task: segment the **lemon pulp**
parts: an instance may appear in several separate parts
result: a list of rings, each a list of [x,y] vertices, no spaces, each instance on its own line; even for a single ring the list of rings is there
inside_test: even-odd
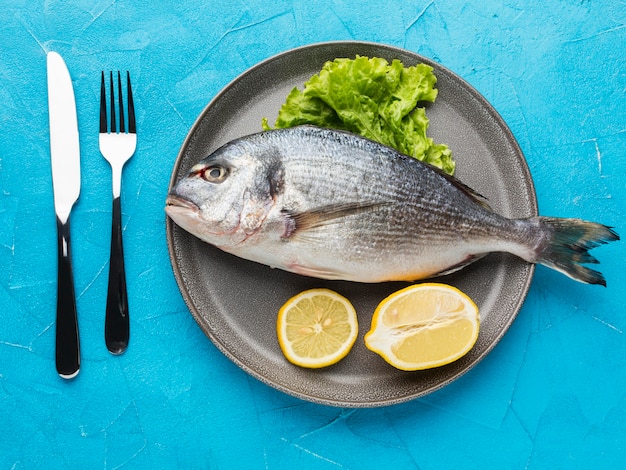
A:
[[[383,357],[386,361],[398,369],[407,370],[418,370],[441,366],[457,360],[471,350],[478,337],[479,329],[479,319],[478,308],[468,296],[459,290],[447,284],[427,283],[412,286],[393,293],[379,304],[373,315],[371,329],[365,336],[365,344],[367,348]]]

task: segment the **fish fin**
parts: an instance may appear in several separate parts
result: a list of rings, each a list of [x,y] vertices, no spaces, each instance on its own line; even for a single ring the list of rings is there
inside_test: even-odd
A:
[[[363,202],[359,203],[342,203],[332,204],[301,212],[297,212],[284,209],[281,211],[287,218],[287,222],[285,232],[282,237],[285,239],[326,226],[331,223],[337,223],[346,217],[357,214],[369,211],[388,204],[383,202]]]
[[[460,270],[480,259],[484,257],[487,254],[477,254],[475,255],[469,255],[466,259],[461,262],[446,269],[436,274],[436,276],[443,276],[451,274]]]
[[[539,221],[553,233],[549,244],[540,255],[538,262],[559,271],[576,280],[585,283],[607,286],[603,275],[599,272],[583,266],[580,264],[597,264],[598,260],[587,252],[593,248],[600,245],[619,240],[619,235],[610,227],[596,223],[584,221],[579,219],[561,218],[539,217]]]
[[[486,209],[492,210],[486,197],[482,195],[476,191],[453,176],[446,173],[438,167],[432,166],[432,169],[446,179],[468,197],[479,205]]]
[[[311,266],[304,266],[293,264],[288,267],[289,271],[300,275],[330,280],[341,280],[346,279],[347,274],[343,272],[336,271],[332,271],[328,269],[319,267]]]

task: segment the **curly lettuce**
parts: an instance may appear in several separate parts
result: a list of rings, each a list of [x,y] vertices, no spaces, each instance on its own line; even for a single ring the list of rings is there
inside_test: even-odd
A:
[[[450,150],[445,144],[438,144],[426,135],[429,123],[425,108],[417,105],[421,102],[434,102],[437,96],[436,79],[432,67],[422,64],[406,67],[397,59],[389,63],[384,59],[358,56],[354,59],[339,58],[325,63],[320,72],[309,79],[301,90],[296,87],[289,93],[279,112],[274,128],[285,128],[305,124],[350,131],[392,147],[405,154],[433,165],[452,175],[456,166]],[[262,119],[263,130],[271,130],[267,118]]]

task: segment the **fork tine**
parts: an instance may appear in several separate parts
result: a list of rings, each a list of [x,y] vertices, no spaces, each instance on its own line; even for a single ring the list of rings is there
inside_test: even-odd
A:
[[[121,83],[120,72],[118,70],[117,74],[118,90],[119,116],[119,121],[120,133],[125,133],[125,126],[124,109],[122,91],[122,87]]]
[[[126,133],[126,124],[120,71],[117,72],[117,95],[118,107],[116,104],[113,71],[110,72],[109,81],[111,95],[109,107],[110,113],[110,130],[108,129],[107,104],[107,96],[104,70],[101,74],[100,113],[100,133],[117,133],[118,123],[116,116],[119,111],[119,133]],[[128,106],[127,110],[128,116],[128,132],[136,135],[136,122],[130,74],[127,70],[127,100]]]
[[[101,86],[100,109],[100,133],[107,133],[107,120],[106,97],[106,91],[105,84],[104,71],[102,71],[101,76]]]
[[[113,80],[113,73],[111,70],[110,75],[110,88],[111,92],[110,99],[110,107],[111,117],[110,121],[111,125],[111,133],[117,133],[116,123],[115,100],[115,96]]]
[[[135,114],[133,97],[132,92],[130,76],[129,71],[127,71],[127,84],[128,106],[128,121],[129,133],[136,133],[136,129]]]

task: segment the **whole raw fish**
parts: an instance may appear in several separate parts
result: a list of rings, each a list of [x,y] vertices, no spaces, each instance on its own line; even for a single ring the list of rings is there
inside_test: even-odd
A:
[[[430,166],[377,143],[350,133],[308,126],[293,128],[267,131],[237,139],[225,145],[195,165],[174,187],[167,198],[166,212],[179,226],[205,241],[240,257],[307,276],[363,282],[378,282],[394,280],[416,280],[454,271],[491,252],[509,252],[529,262],[547,265],[581,282],[606,285],[602,274],[581,265],[599,262],[587,252],[597,245],[620,239],[608,226],[580,220],[541,217],[510,219],[494,213],[476,193],[458,181]]]

